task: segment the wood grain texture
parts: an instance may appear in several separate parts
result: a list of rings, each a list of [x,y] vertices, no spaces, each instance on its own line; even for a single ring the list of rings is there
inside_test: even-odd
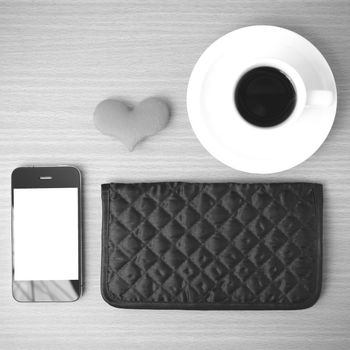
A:
[[[346,0],[323,1],[303,0],[190,0],[159,0],[73,1],[0,1],[0,349],[112,349],[233,349],[350,349],[350,110],[350,2]],[[243,311],[223,312],[123,310],[110,308],[101,298],[99,289],[101,208],[100,201],[100,183],[114,181],[148,181],[152,180],[231,181],[317,181],[325,185],[324,258],[324,278],[323,291],[319,302],[309,310],[291,312],[275,311],[265,312]],[[228,168],[211,157],[202,147],[191,130],[186,111],[186,87],[192,67],[204,49],[218,37],[234,29],[251,24],[270,24],[283,26],[302,34],[318,46],[333,68],[338,88],[339,108],[334,126],[326,142],[312,158],[292,170],[269,176],[248,175]],[[81,301],[69,304],[18,304],[11,297],[10,200],[10,175],[13,168],[28,164],[64,164],[80,166],[84,175],[85,277],[86,289]],[[168,99],[172,106],[173,118],[165,130],[138,146],[132,154],[119,143],[98,133],[93,127],[92,114],[97,103],[106,97],[119,96],[131,102],[137,102],[151,95],[158,95]]]

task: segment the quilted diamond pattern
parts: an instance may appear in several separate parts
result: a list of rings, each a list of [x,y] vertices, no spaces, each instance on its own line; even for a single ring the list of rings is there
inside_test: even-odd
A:
[[[103,218],[102,293],[106,301],[115,306],[151,308],[236,309],[293,309],[311,306],[317,299],[320,291],[321,273],[322,193],[322,186],[317,184],[301,183],[286,184],[174,183],[107,184],[102,186]]]

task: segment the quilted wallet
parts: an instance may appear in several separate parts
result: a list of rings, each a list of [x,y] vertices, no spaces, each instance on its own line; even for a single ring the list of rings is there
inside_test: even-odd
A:
[[[284,183],[260,184],[164,182],[160,183],[115,183],[102,185],[102,198],[103,210],[101,292],[104,299],[112,306],[126,308],[173,309],[300,309],[312,306],[318,299],[321,287],[323,185],[310,183]]]

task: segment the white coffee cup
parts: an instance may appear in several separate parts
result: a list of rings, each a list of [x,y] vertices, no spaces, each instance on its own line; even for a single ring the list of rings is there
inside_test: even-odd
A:
[[[329,107],[334,101],[335,96],[332,91],[320,89],[319,86],[323,86],[317,81],[318,75],[308,73],[309,63],[299,59],[299,57],[293,51],[289,53],[276,50],[271,53],[270,57],[254,57],[240,62],[235,58],[235,65],[232,65],[232,57],[229,55],[223,57],[211,67],[211,71],[208,73],[209,79],[213,78],[216,82],[212,87],[208,86],[204,93],[208,95],[208,99],[216,100],[216,112],[219,118],[227,118],[229,116],[239,116],[232,120],[220,120],[221,125],[235,124],[230,127],[253,128],[260,132],[273,132],[289,126],[300,118],[306,109]],[[289,117],[284,121],[277,125],[269,127],[262,127],[254,125],[246,121],[240,114],[238,110],[233,97],[238,83],[244,74],[257,67],[271,67],[277,69],[290,79],[296,94],[296,102],[293,110]],[[220,89],[216,88],[219,84],[222,88]],[[214,129],[218,125],[216,120],[215,124]],[[220,110],[217,110],[218,106]]]
[[[306,108],[315,108],[328,106],[332,104],[334,100],[334,97],[332,91],[319,89],[307,88],[306,84],[303,78],[296,69],[290,64],[277,58],[259,58],[246,62],[246,66],[240,66],[241,74],[235,77],[232,81],[232,90],[235,91],[239,80],[247,73],[253,69],[260,67],[269,67],[277,69],[285,75],[291,82],[296,94],[296,102],[293,110],[286,120],[277,125],[268,127],[260,127],[250,123],[243,118],[241,118],[244,122],[249,124],[249,126],[256,127],[263,130],[268,130],[268,128],[279,128],[284,127],[290,124],[300,117],[305,109]],[[236,113],[240,115],[234,102],[232,106],[236,109]],[[308,86],[313,86],[313,84],[309,82]]]
[[[334,77],[326,60],[316,47],[306,39],[296,33],[286,29],[273,26],[258,25],[238,29],[223,36],[210,45],[199,58],[191,74],[187,91],[187,109],[192,128],[202,145],[216,158],[232,168],[252,173],[268,174],[288,169],[300,163],[312,155],[327,137],[334,121],[337,105],[337,92]],[[277,69],[290,80],[295,92],[294,106],[286,119],[282,118],[279,124],[269,123],[273,126],[265,127],[254,125],[243,118],[236,106],[236,87],[243,75],[254,68],[267,66]]]

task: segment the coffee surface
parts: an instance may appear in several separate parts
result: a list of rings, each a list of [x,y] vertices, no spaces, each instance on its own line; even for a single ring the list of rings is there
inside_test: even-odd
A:
[[[237,109],[243,118],[248,122],[256,126],[265,127],[275,126],[282,123],[290,116],[294,109],[296,102],[296,94],[292,83],[288,77],[278,69],[271,67],[264,66],[255,68],[245,73],[239,81],[235,90],[234,98]]]

